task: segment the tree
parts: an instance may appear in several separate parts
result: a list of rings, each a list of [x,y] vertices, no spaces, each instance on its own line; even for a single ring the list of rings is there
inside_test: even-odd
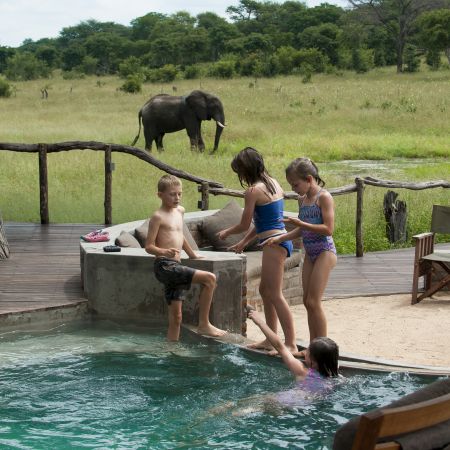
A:
[[[439,8],[446,4],[450,4],[448,0],[348,0],[351,5],[358,11],[361,19],[370,24],[376,23],[384,27],[388,32],[395,39],[397,60],[396,59],[397,73],[401,73],[403,69],[404,50],[414,29],[415,22],[419,15],[426,11]]]
[[[5,73],[8,79],[13,80],[21,80],[23,81],[36,79],[42,77],[48,77],[50,74],[50,68],[43,62],[38,60],[32,53],[26,52],[19,52],[7,60],[7,67]]]
[[[430,54],[435,54],[441,51],[444,51],[450,65],[450,9],[440,9],[433,11],[427,12],[418,17],[417,23],[419,31],[418,34],[418,40],[422,46],[428,50]]]
[[[301,48],[315,48],[319,50],[324,54],[327,55],[332,64],[337,64],[338,60],[338,48],[339,42],[338,42],[341,31],[338,26],[330,23],[326,23],[318,26],[309,27],[299,34],[298,39]]]

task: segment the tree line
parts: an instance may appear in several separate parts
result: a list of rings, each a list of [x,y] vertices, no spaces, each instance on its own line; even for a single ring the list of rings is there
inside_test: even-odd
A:
[[[87,75],[118,74],[132,84],[147,81],[170,81],[179,76],[186,78],[208,76],[228,78],[236,75],[258,77],[298,73],[307,81],[312,73],[340,70],[352,70],[363,72],[377,66],[396,65],[398,72],[417,70],[419,57],[424,57],[431,68],[438,69],[445,54],[450,64],[450,0],[349,0],[348,9],[326,3],[310,8],[300,1],[288,1],[276,3],[270,1],[240,0],[239,5],[227,7],[227,20],[210,11],[193,16],[184,11],[169,15],[152,12],[131,21],[130,27],[115,23],[89,20],[62,29],[57,38],[46,38],[35,41],[27,39],[17,49],[0,45],[0,73],[9,80],[27,80],[50,76],[54,69],[61,69],[66,79]]]

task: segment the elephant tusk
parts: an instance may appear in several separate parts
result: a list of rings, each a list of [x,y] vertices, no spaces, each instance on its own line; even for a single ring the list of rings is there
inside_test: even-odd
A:
[[[221,127],[222,128],[226,127],[225,126],[225,125],[218,121],[216,121],[217,125]]]

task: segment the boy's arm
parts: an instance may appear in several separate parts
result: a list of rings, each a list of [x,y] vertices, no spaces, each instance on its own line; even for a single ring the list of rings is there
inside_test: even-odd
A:
[[[199,258],[199,255],[196,254],[185,237],[184,238],[183,244],[182,248],[187,254],[190,259],[195,259]]]
[[[302,362],[296,359],[284,344],[279,336],[271,330],[262,318],[260,314],[253,310],[249,312],[248,316],[261,330],[272,345],[278,352],[282,358],[283,362],[287,365],[288,369],[297,377],[305,377],[307,374],[307,369]]]
[[[150,218],[148,232],[145,245],[145,249],[147,253],[157,256],[164,256],[170,258],[176,257],[176,255],[179,251],[173,248],[167,249],[156,246],[156,238],[157,238],[161,223],[161,216],[156,213]]]

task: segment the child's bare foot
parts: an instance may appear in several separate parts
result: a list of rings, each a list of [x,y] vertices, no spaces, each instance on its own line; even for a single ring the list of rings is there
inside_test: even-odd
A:
[[[305,357],[301,355],[300,354],[305,351],[299,352],[299,351],[297,347],[292,347],[286,346],[290,351],[294,357]],[[270,356],[276,356],[280,353],[275,349],[273,349],[267,353]]]
[[[200,327],[199,325],[198,330],[197,330],[199,334],[214,337],[219,337],[224,335],[228,332],[215,327],[211,324],[208,325]]]
[[[252,349],[259,349],[267,351],[273,351],[273,347],[270,343],[270,342],[266,340],[262,340],[264,341],[252,343],[247,345],[246,347]]]

